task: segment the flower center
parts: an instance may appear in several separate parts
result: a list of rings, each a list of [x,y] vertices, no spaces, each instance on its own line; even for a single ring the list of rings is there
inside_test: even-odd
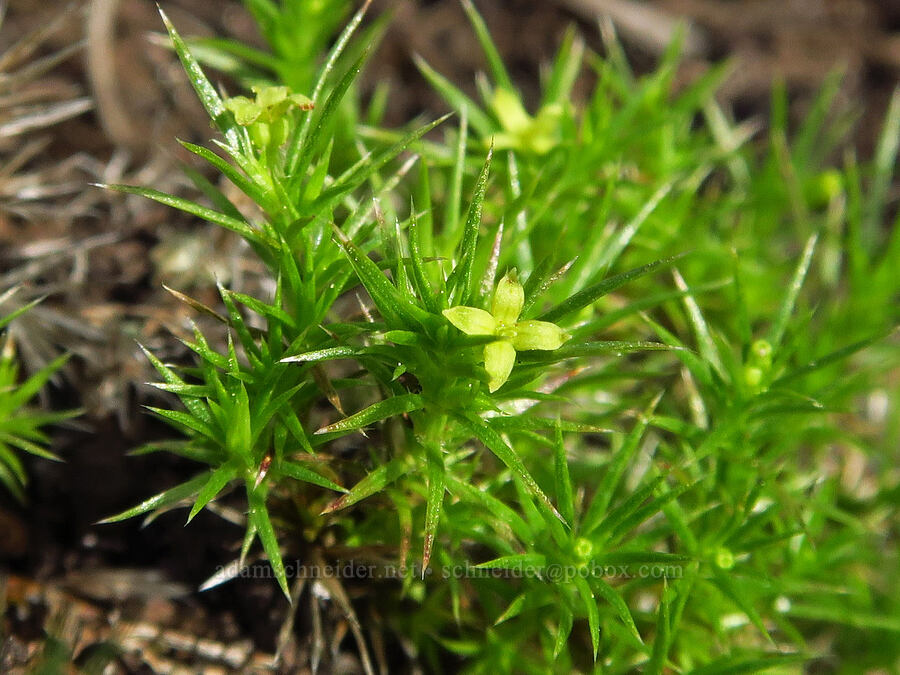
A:
[[[496,331],[496,335],[505,338],[511,339],[517,337],[517,328],[515,323],[509,323],[498,321]]]

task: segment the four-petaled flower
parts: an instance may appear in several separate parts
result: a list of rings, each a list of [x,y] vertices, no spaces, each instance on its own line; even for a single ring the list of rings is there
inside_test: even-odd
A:
[[[272,86],[260,87],[254,86],[255,101],[243,96],[235,96],[224,101],[225,108],[233,114],[237,124],[248,128],[251,138],[261,148],[279,148],[286,140],[289,128],[288,113],[291,109],[310,110],[314,107],[313,101],[304,95],[291,93],[290,88],[283,86]]]
[[[498,339],[484,346],[484,364],[489,377],[489,391],[494,392],[506,382],[514,365],[517,351],[530,350],[556,350],[571,337],[558,326],[549,322],[533,320],[518,320],[524,304],[524,289],[517,279],[515,270],[511,270],[497,283],[490,312],[469,306],[456,306],[443,311],[443,315],[457,328],[467,335],[494,336]]]
[[[225,108],[232,112],[238,125],[247,126],[259,122],[270,124],[277,122],[292,108],[298,108],[302,110],[310,110],[314,107],[312,100],[301,94],[293,94],[287,86],[253,86],[252,90],[255,95],[255,101],[243,96],[235,96],[224,101]]]
[[[554,149],[560,143],[560,121],[563,114],[562,106],[558,104],[549,104],[542,107],[534,117],[528,114],[519,97],[507,89],[500,87],[495,91],[490,104],[500,123],[501,130],[493,135],[491,142],[495,150],[509,149],[543,155]]]

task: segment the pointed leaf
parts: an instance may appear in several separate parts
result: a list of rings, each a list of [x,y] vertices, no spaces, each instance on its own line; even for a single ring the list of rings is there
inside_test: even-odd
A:
[[[309,206],[308,213],[315,214],[325,212],[340,202],[348,192],[360,185],[390,161],[408,148],[413,143],[446,120],[450,115],[445,115],[412,131],[395,144],[371,156],[367,156],[352,169],[341,176]]]
[[[248,516],[250,520],[255,526],[256,530],[270,563],[277,581],[288,602],[292,602],[287,580],[285,567],[283,561],[275,532],[270,520],[263,490],[257,489],[248,492],[248,499],[250,508]]]
[[[685,295],[682,300],[686,309],[696,337],[699,351],[702,357],[724,378],[726,375],[722,360],[705,319],[698,304],[692,295]],[[687,291],[688,286],[679,272],[676,268],[672,273],[677,287],[681,291]]]
[[[406,464],[397,458],[378,467],[360,481],[344,495],[335,500],[322,511],[321,516],[345,508],[380,491],[406,473],[408,469]]]
[[[315,435],[330,433],[341,433],[353,431],[364,428],[370,424],[401,414],[412,412],[425,406],[422,397],[416,394],[406,394],[392,397],[374,404],[348,417],[321,428],[315,432]]]
[[[559,319],[584,307],[628,282],[650,273],[659,268],[670,264],[683,256],[679,255],[655,261],[615,276],[603,280],[577,293],[537,318],[544,321],[555,322]]]
[[[537,553],[523,553],[499,557],[476,565],[474,566],[479,569],[490,569],[521,570],[527,568],[541,570],[546,567],[547,561],[545,556]]]
[[[688,351],[683,346],[673,345],[659,342],[643,341],[598,341],[578,344],[564,345],[558,349],[550,351],[533,351],[519,355],[520,360],[525,363],[536,363],[555,362],[571,358],[580,358],[612,354],[619,355],[630,353],[648,351],[672,351],[681,352]]]
[[[203,72],[199,64],[191,54],[185,42],[178,33],[166,14],[160,9],[160,14],[172,41],[176,52],[201,102],[212,120],[225,136],[233,148],[239,147],[239,137],[235,129],[225,121],[223,116],[226,111],[221,98]]]
[[[623,597],[611,586],[606,581],[598,577],[591,580],[594,582],[592,588],[611,605],[612,605],[621,620],[639,642],[644,643],[637,629],[630,611]]]
[[[215,432],[211,426],[191,414],[180,411],[176,411],[149,406],[145,406],[146,409],[169,421],[174,423],[174,426],[194,431],[201,435],[216,441],[219,437]]]
[[[758,657],[730,656],[691,670],[689,675],[740,675],[744,673],[752,674],[759,673],[776,668],[790,670],[802,670],[802,668],[793,669],[789,667],[806,662],[811,657],[801,654],[771,654]]]
[[[587,612],[593,652],[593,657],[595,662],[598,654],[599,644],[599,613],[593,592],[586,579],[577,574],[573,576],[573,581],[582,599],[584,605]]]
[[[347,346],[342,346],[338,347],[326,348],[286,357],[279,361],[283,363],[291,363],[295,362],[304,363],[312,363],[340,359],[353,358],[361,353],[358,348]]]
[[[670,612],[672,589],[665,584],[659,605],[657,617],[656,634],[650,659],[647,665],[646,672],[650,675],[663,675],[667,658],[671,638],[670,621]]]
[[[446,476],[448,489],[453,495],[463,501],[467,501],[490,513],[494,517],[490,519],[491,523],[501,523],[513,533],[522,541],[528,541],[534,539],[534,533],[524,519],[504,502],[478,487],[455,478],[451,473]]]
[[[570,526],[574,528],[574,502],[573,491],[569,473],[568,464],[561,426],[557,424],[555,436],[555,470],[556,496],[558,509]]]
[[[776,319],[770,330],[767,339],[776,351],[780,345],[795,305],[798,296],[810,267],[817,241],[819,235],[812,235],[808,240],[796,268],[790,284],[788,288]]]
[[[215,470],[210,474],[207,483],[200,489],[195,502],[187,518],[187,523],[190,523],[197,514],[211,501],[217,496],[226,485],[237,477],[239,467],[237,463],[232,462],[228,462]]]
[[[470,0],[463,0],[463,7],[475,31],[478,40],[483,50],[496,84],[513,91],[514,86],[496,46],[490,36],[489,31],[483,19]]]
[[[148,198],[163,204],[183,211],[238,233],[249,242],[254,243],[271,245],[271,243],[263,233],[253,228],[246,222],[200,205],[194,202],[153,189],[123,185],[97,185],[101,187],[129,194],[134,194]]]
[[[735,578],[714,566],[712,583],[740,609],[744,612],[753,624],[770,642],[774,643],[766,628],[764,621],[754,606],[751,598],[745,591],[743,584],[736,583]]]
[[[428,567],[443,505],[445,485],[445,468],[440,448],[426,448],[427,455],[426,460],[426,468],[428,480],[427,487],[427,500],[424,535],[422,570],[423,579]]]
[[[574,615],[570,608],[566,605],[561,605],[559,611],[559,616],[553,655],[554,660],[558,658],[567,643],[572,630]]]
[[[177,486],[164,491],[121,513],[101,520],[98,524],[114,523],[146,513],[155,509],[165,507],[196,495],[208,481],[212,472],[205,472]]]
[[[335,228],[336,237],[359,278],[387,322],[394,327],[414,328],[428,322],[429,313],[409,302],[388,279],[378,266],[342,233],[339,229]]]
[[[653,400],[636,422],[621,447],[613,456],[602,478],[592,501],[583,519],[582,530],[585,534],[591,533],[607,515],[607,510],[622,477],[628,465],[637,451],[644,433],[662,396],[661,392]]]
[[[861,340],[831,352],[800,367],[789,371],[777,379],[772,385],[773,388],[784,385],[786,383],[814,372],[846,358],[851,355],[884,338],[895,331],[893,330],[887,333],[884,333]]]
[[[557,518],[565,523],[565,519],[559,513],[528,471],[521,459],[516,453],[496,431],[479,418],[472,418],[457,416],[462,426],[478,439],[510,469],[517,476],[532,495]]]
[[[413,55],[415,64],[425,78],[453,109],[465,113],[469,121],[481,137],[485,139],[489,138],[496,129],[496,125],[487,114],[485,114],[477,104],[461,90],[445,77],[436,71],[423,59],[417,55]],[[449,221],[450,227],[455,226],[455,222]]]
[[[525,606],[527,599],[527,593],[522,593],[515,597],[500,616],[495,620],[494,625],[498,625],[506,621],[519,615]]]
[[[279,473],[304,482],[310,483],[339,492],[348,493],[346,489],[297,462],[286,460],[281,462],[278,468]]]
[[[410,220],[408,228],[409,262],[411,276],[417,294],[430,312],[435,313],[439,312],[439,302],[425,272],[422,248],[422,237],[421,228],[426,226],[420,225],[414,203],[410,202]]]
[[[481,224],[482,211],[489,175],[493,152],[493,147],[488,153],[477,180],[470,204],[462,237],[458,251],[458,262],[447,281],[447,287],[450,293],[451,304],[457,304],[466,305],[471,303],[473,287],[472,278],[476,252]]]

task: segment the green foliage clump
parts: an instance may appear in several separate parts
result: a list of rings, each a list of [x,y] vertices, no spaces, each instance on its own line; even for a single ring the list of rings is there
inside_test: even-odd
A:
[[[153,408],[186,437],[142,449],[174,452],[206,466],[201,474],[110,520],[191,504],[189,519],[237,484],[246,492],[246,531],[238,571],[258,538],[285,595],[292,596],[283,555],[336,539],[350,558],[391,562],[400,571],[401,587],[367,587],[382,600],[383,623],[435,671],[457,662],[468,672],[754,672],[828,655],[851,672],[861,644],[867,665],[895,663],[900,604],[897,583],[878,560],[897,561],[895,464],[900,429],[852,430],[868,396],[897,407],[896,384],[878,374],[898,365],[896,341],[899,233],[884,226],[890,178],[900,135],[900,97],[893,103],[874,165],[861,167],[850,155],[840,170],[824,163],[838,140],[825,122],[835,88],[829,82],[801,130],[788,133],[783,94],[776,94],[769,137],[754,144],[755,128],[732,123],[712,98],[722,67],[674,94],[678,44],[648,77],[634,76],[614,40],[600,59],[570,31],[547,75],[537,112],[530,115],[473,5],[464,3],[490,66],[477,103],[423,62],[419,68],[458,115],[456,127],[442,119],[406,131],[356,127],[345,99],[367,55],[344,64],[363,12],[355,14],[311,81],[287,74],[283,61],[268,63],[270,82],[250,98],[221,98],[186,43],[166,20],[176,51],[219,133],[214,148],[184,144],[259,207],[249,214],[203,175],[191,173],[205,204],[142,188],[112,185],[183,210],[241,235],[270,272],[275,292],[265,300],[220,287],[221,310],[184,299],[228,328],[227,344],[217,345],[198,330],[188,344],[199,365],[175,368],[147,354],[184,409]],[[859,454],[884,472],[867,493],[830,467]],[[286,58],[274,3],[249,3],[280,59]],[[586,65],[596,83],[583,106],[571,100],[573,84]],[[363,434],[365,447],[347,457],[331,451],[341,438]],[[238,54],[234,44],[205,43],[204,62],[221,53]],[[336,421],[320,424],[322,403]]]
[[[51,440],[44,428],[74,416],[76,412],[45,412],[31,407],[33,400],[54,374],[67,360],[66,356],[59,357],[22,381],[13,338],[8,332],[0,333],[0,438],[0,481],[20,502],[25,500],[28,477],[19,453],[24,453],[60,462],[58,457],[46,449]],[[0,332],[37,303],[33,302],[22,306],[0,317]],[[12,297],[18,289],[14,288],[0,295],[0,307]]]

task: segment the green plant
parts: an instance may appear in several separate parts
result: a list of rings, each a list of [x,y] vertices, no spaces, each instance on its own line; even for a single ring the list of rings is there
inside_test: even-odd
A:
[[[73,411],[65,412],[43,412],[29,406],[44,386],[66,361],[66,356],[59,357],[21,382],[15,344],[11,335],[3,333],[0,348],[0,481],[19,501],[24,501],[28,477],[18,453],[22,452],[47,459],[60,461],[58,457],[45,448],[51,443],[44,427],[61,422],[77,414]],[[22,306],[0,317],[0,330],[7,328],[11,322],[35,305],[37,301]],[[11,300],[17,289],[13,288],[0,295],[0,306]]]
[[[247,89],[285,86],[293,92],[309,92],[316,99],[329,87],[338,86],[335,78],[353,68],[361,68],[369,53],[374,50],[384,31],[386,23],[382,18],[366,26],[359,26],[370,2],[365,2],[349,21],[354,30],[340,30],[352,7],[348,0],[246,0],[242,3],[254,19],[267,48],[253,48],[238,40],[223,38],[188,38],[187,45],[200,64],[209,66],[233,78]],[[332,172],[341,172],[353,164],[355,130],[361,111],[355,79],[344,83],[337,112],[328,116],[327,135],[336,138],[332,150]],[[372,123],[377,123],[383,113],[387,90],[383,86],[374,97],[365,117]],[[333,41],[338,42],[329,50]]]
[[[309,98],[287,81],[255,89],[255,97],[221,98],[173,27],[166,21],[176,51],[219,133],[216,149],[184,144],[253,201],[255,209],[239,208],[205,176],[190,174],[211,206],[140,187],[110,186],[160,201],[239,233],[268,268],[274,292],[265,300],[220,287],[221,309],[181,298],[225,327],[224,339],[194,332],[199,366],[170,366],[148,356],[185,409],[153,408],[187,437],[139,450],[175,452],[209,468],[109,521],[190,504],[189,519],[235,485],[244,487],[248,513],[239,569],[258,537],[284,595],[291,595],[284,555],[305,555],[318,566],[336,540],[347,557],[396,565],[402,589],[368,586],[383,602],[384,622],[434,670],[462,668],[470,672],[741,672],[790,667],[819,653],[846,660],[853,651],[836,639],[820,647],[824,624],[843,624],[848,641],[870,645],[873,664],[890,664],[898,649],[867,634],[897,634],[897,584],[872,561],[897,558],[896,531],[880,533],[896,514],[896,475],[887,473],[870,496],[855,495],[827,465],[857,451],[896,459],[897,426],[859,434],[843,427],[874,388],[896,386],[876,374],[898,366],[895,334],[900,279],[886,255],[898,246],[897,230],[879,230],[900,127],[900,103],[893,106],[870,177],[851,159],[842,171],[824,166],[821,111],[830,105],[827,89],[793,142],[777,113],[767,145],[752,146],[753,128],[732,124],[711,98],[721,68],[673,96],[677,44],[655,74],[636,79],[612,39],[607,60],[589,54],[570,32],[551,70],[538,112],[527,114],[474,6],[465,3],[496,83],[482,86],[483,110],[424,64],[419,68],[459,111],[459,126],[425,136],[445,119],[410,130],[362,129],[352,143],[333,126],[364,58],[334,73],[363,15],[358,12],[325,59]],[[583,107],[569,99],[584,59],[598,79]],[[361,434],[367,439],[354,453],[338,454],[339,439]],[[847,251],[847,270],[833,261]]]
[[[200,61],[238,78],[247,86],[277,83],[297,91],[310,90],[319,78],[318,68],[321,57],[327,52],[332,37],[337,34],[350,12],[351,3],[345,0],[326,2],[322,0],[245,0],[243,4],[254,19],[269,51],[251,47],[235,39],[211,38],[189,40],[192,54]]]

